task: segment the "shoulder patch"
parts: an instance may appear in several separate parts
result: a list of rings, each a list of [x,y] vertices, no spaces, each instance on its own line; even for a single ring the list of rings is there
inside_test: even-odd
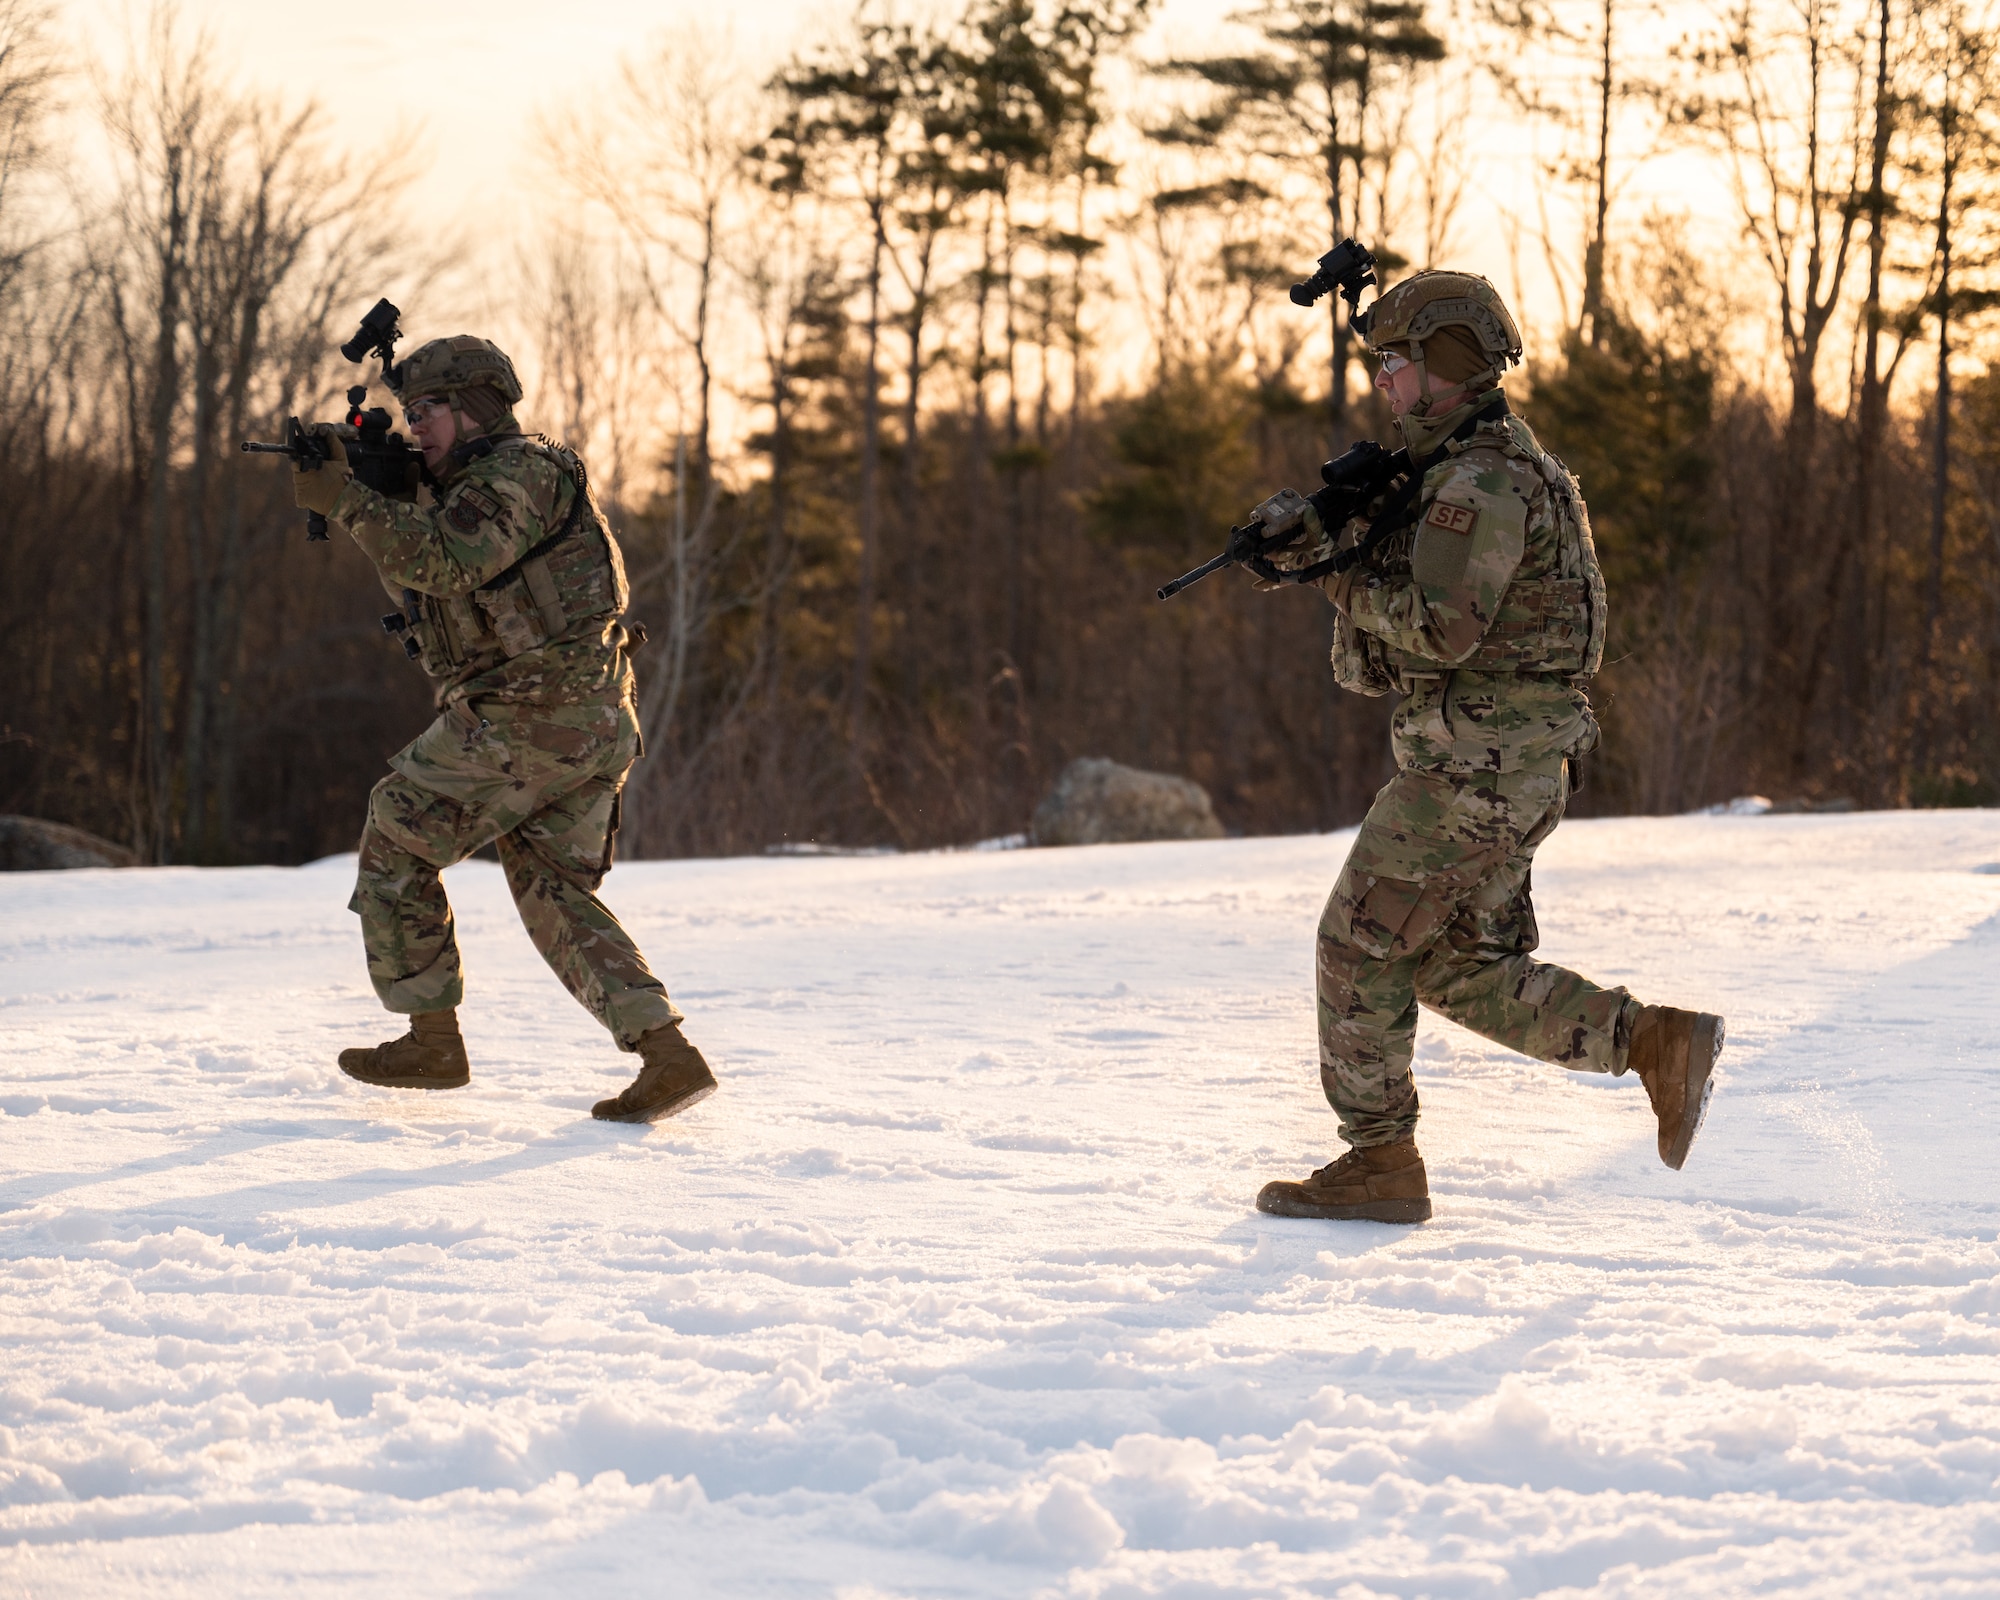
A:
[[[455,495],[446,513],[446,519],[462,533],[472,533],[480,522],[494,517],[500,511],[500,502],[476,486],[468,486]]]
[[[1477,514],[1472,508],[1437,500],[1433,505],[1424,520],[1425,525],[1448,533],[1469,535],[1473,532],[1477,519]]]

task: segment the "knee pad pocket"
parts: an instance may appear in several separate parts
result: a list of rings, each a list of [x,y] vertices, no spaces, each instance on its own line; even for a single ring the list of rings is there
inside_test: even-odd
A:
[[[367,829],[393,846],[434,867],[443,868],[463,859],[479,846],[469,840],[468,810],[459,802],[397,775],[379,782],[371,794]]]
[[[1431,944],[1455,913],[1456,897],[1448,880],[1397,878],[1366,873],[1350,862],[1335,887],[1327,931],[1377,960],[1395,960],[1411,954]]]

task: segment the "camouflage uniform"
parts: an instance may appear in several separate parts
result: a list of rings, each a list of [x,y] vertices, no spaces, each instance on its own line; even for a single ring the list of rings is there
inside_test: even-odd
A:
[[[529,937],[568,989],[629,1052],[647,1031],[682,1018],[633,942],[594,893],[612,864],[622,785],[641,748],[627,635],[618,618],[628,599],[622,558],[573,453],[522,435],[510,412],[458,449],[420,503],[392,499],[350,479],[329,511],[375,564],[436,687],[437,720],[389,762],[393,772],[373,789],[360,848],[359,882],[349,908],[361,914],[369,975],[388,1010],[411,1015],[456,1007],[464,995],[461,961],[439,871],[494,842]]]
[[[1419,1001],[1511,1049],[1577,1069],[1621,1073],[1637,1001],[1530,956],[1539,940],[1529,894],[1532,855],[1559,823],[1569,791],[1569,759],[1595,746],[1597,729],[1580,682],[1601,656],[1605,597],[1577,484],[1490,387],[1446,415],[1400,419],[1413,460],[1432,458],[1403,528],[1381,545],[1340,598],[1333,663],[1342,686],[1370,695],[1400,693],[1391,734],[1399,771],[1373,802],[1319,924],[1316,965],[1321,1076],[1344,1138],[1358,1148],[1386,1145],[1411,1135],[1420,1111],[1410,1063]]]

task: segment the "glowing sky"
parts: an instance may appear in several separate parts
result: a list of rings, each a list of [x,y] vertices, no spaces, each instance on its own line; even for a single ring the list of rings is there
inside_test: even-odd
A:
[[[482,264],[505,262],[516,238],[557,209],[522,197],[552,183],[536,130],[537,117],[601,100],[615,83],[621,57],[643,59],[654,42],[692,24],[723,31],[752,81],[849,20],[852,0],[594,0],[557,9],[542,0],[483,0],[467,5],[279,7],[266,0],[180,0],[186,24],[210,30],[222,64],[239,86],[323,104],[334,136],[369,152],[398,137],[412,146],[418,170],[407,212],[438,244],[435,255],[473,280],[471,297],[454,290],[460,304],[481,304]],[[1537,144],[1545,157],[1554,138],[1547,129],[1489,113],[1471,130],[1478,173],[1452,252],[1454,263],[1486,272],[1516,298],[1531,341],[1563,320],[1537,229],[1546,226],[1560,251],[1572,254],[1582,234],[1576,218],[1543,218],[1548,196],[1535,183]],[[1628,225],[1651,208],[1694,213],[1696,243],[1706,234],[1716,251],[1734,250],[1741,231],[1726,184],[1686,152],[1627,173],[1619,213]],[[1213,37],[1241,0],[1164,0],[1140,53],[1154,57],[1191,51]],[[60,0],[59,22],[87,53],[114,71],[139,0]],[[1301,221],[1301,273],[1324,246],[1312,217]]]
[[[321,101],[341,134],[369,146],[402,129],[417,129],[428,170],[417,191],[424,206],[459,210],[467,200],[506,189],[534,154],[534,113],[591,101],[615,79],[620,56],[642,57],[651,42],[691,24],[726,31],[754,79],[845,22],[852,8],[843,0],[592,0],[552,6],[544,0],[477,0],[476,4],[412,4],[280,7],[267,0],[182,0],[182,14],[192,27],[207,27],[242,84]],[[116,58],[129,18],[144,11],[120,0],[68,0],[58,8],[65,26],[101,58]],[[1154,29],[1169,34],[1206,31],[1232,7],[1227,0],[1168,0]]]

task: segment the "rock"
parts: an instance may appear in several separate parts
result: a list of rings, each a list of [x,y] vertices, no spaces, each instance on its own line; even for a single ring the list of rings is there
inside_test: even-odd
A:
[[[41,819],[14,815],[0,816],[0,871],[24,871],[137,866],[137,858],[131,850],[78,828]]]
[[[1859,809],[1853,797],[1841,796],[1815,799],[1797,798],[1774,801],[1760,795],[1746,795],[1700,808],[1696,815],[1774,815],[1851,813]]]
[[[1213,839],[1223,835],[1206,790],[1189,779],[1131,768],[1104,758],[1081,758],[1068,764],[1037,808],[1033,817],[1032,840],[1035,845],[1050,846],[1179,839]]]

